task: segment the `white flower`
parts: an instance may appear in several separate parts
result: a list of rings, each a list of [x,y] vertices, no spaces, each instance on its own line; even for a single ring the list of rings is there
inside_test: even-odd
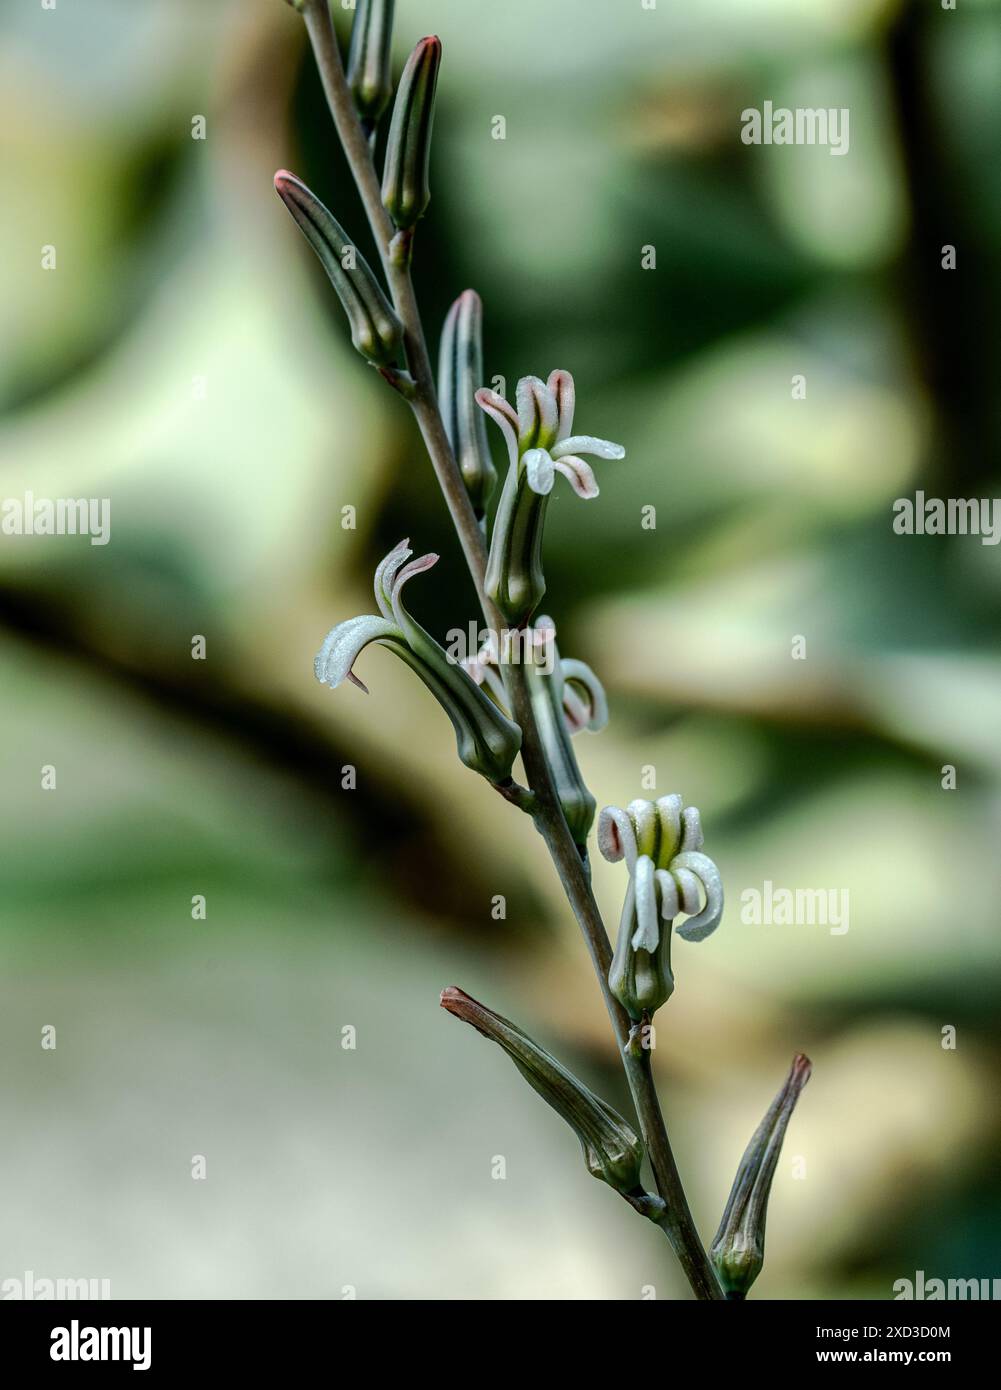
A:
[[[683,913],[690,919],[677,929],[679,936],[690,941],[703,941],[720,923],[724,902],[722,879],[716,866],[702,851],[703,835],[698,809],[683,806],[681,795],[662,796],[656,803],[637,799],[624,810],[613,806],[604,807],[598,820],[598,844],[603,857],[610,862],[625,860],[631,876],[636,879],[637,926],[636,945],[657,939],[658,930],[654,888],[659,902],[659,916],[668,921]]]
[[[589,455],[604,459],[623,459],[626,453],[622,446],[593,436],[572,434],[575,405],[575,388],[571,373],[555,369],[545,383],[539,377],[527,376],[520,379],[516,389],[517,411],[502,396],[486,387],[476,392],[476,402],[500,426],[506,442],[512,469],[523,470],[532,491],[543,497],[551,491],[557,471],[566,477],[578,495],[585,499],[597,497],[599,490],[592,468],[581,455]]]

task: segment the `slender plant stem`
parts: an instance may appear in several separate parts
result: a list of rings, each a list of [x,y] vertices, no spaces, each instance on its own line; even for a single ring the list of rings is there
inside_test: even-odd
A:
[[[506,672],[513,715],[523,734],[522,757],[529,786],[533,794],[532,817],[544,840],[586,942],[615,1033],[658,1191],[666,1207],[658,1223],[664,1230],[698,1299],[723,1300],[723,1294],[697,1232],[668,1138],[652,1075],[649,1050],[630,1046],[630,1020],[609,990],[607,978],[612,956],[609,939],[591,889],[588,872],[566,824],[532,708],[528,667],[515,663]],[[461,544],[488,628],[499,632],[504,623],[484,591],[486,543],[454,457],[437,402],[435,382],[409,266],[409,257],[394,241],[394,227],[383,206],[370,145],[356,113],[343,68],[327,0],[305,0],[303,15],[331,113],[368,217],[397,312],[402,323],[407,361],[416,386],[411,404]]]

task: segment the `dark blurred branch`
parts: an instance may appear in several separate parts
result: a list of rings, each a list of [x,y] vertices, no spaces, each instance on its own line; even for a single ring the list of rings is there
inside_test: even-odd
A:
[[[911,235],[900,265],[905,317],[918,373],[931,395],[936,412],[936,461],[960,494],[976,495],[986,474],[995,470],[998,445],[994,399],[996,388],[996,319],[990,287],[995,272],[984,258],[980,235],[969,215],[971,200],[949,141],[957,139],[952,118],[935,98],[934,45],[943,38],[942,26],[966,22],[966,17],[943,13],[938,7],[913,1],[902,6],[888,36],[887,58],[910,213]],[[942,246],[956,246],[957,269],[942,269]]]
[[[0,584],[0,630],[6,630],[52,656],[79,665],[176,716],[182,716],[219,739],[298,779],[311,795],[329,800],[334,811],[330,838],[353,841],[363,863],[367,846],[377,841],[384,857],[380,867],[402,899],[440,920],[449,920],[468,934],[480,918],[469,912],[469,903],[490,895],[468,855],[455,855],[447,838],[429,835],[426,813],[420,802],[409,797],[400,782],[368,769],[352,791],[341,790],[342,767],[358,762],[357,739],[352,740],[351,752],[332,735],[329,723],[291,716],[288,708],[247,693],[213,672],[227,662],[191,663],[191,671],[157,662],[155,654],[143,649],[140,661],[98,647],[84,635],[90,627],[79,608],[61,594],[56,596]],[[442,866],[433,878],[425,872],[427,861]],[[179,633],[179,645],[190,639]]]

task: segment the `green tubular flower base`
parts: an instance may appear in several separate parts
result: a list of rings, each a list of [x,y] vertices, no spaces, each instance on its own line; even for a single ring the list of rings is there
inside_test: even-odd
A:
[[[549,494],[540,495],[530,486],[526,468],[521,461],[506,476],[494,522],[484,584],[485,593],[511,627],[519,628],[528,624],[547,590],[542,563],[542,541]]]
[[[565,684],[562,664],[553,640],[553,669],[551,675],[533,667],[529,672],[531,698],[540,737],[546,751],[558,797],[573,839],[583,854],[596,810],[596,801],[583,780],[572,745],[564,704]]]
[[[638,1022],[661,1007],[672,995],[675,985],[671,964],[672,922],[660,919],[659,901],[653,937],[644,932],[637,919],[637,874],[641,880],[647,873],[647,867],[652,881],[653,870],[651,861],[642,859],[638,861],[636,873],[630,876],[622,913],[615,950],[608,978],[612,992],[634,1022]],[[652,891],[656,894],[656,884],[652,883]]]

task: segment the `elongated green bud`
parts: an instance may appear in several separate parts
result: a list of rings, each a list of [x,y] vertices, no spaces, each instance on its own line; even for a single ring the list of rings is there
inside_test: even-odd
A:
[[[643,1154],[642,1142],[622,1117],[597,1097],[561,1064],[512,1023],[472,998],[456,987],[450,987],[441,992],[441,1006],[501,1046],[533,1088],[573,1129],[581,1144],[586,1165],[592,1176],[607,1183],[622,1194],[633,1193],[638,1186]]]
[[[395,0],[359,0],[352,28],[347,70],[347,77],[359,114],[374,126],[387,106],[392,95],[390,52]]]
[[[293,218],[319,258],[335,289],[348,317],[353,345],[371,364],[388,367],[397,357],[402,343],[403,329],[367,262],[329,211],[297,177],[282,169],[275,176],[275,188]]]
[[[461,473],[478,519],[482,518],[488,501],[496,484],[496,473],[487,443],[484,414],[475,402],[475,393],[483,384],[482,327],[482,306],[480,298],[474,290],[465,290],[453,304],[446,319],[440,344],[438,394],[442,418]]]
[[[732,1299],[743,1299],[760,1272],[763,1262],[768,1198],[787,1126],[800,1094],[811,1074],[811,1063],[805,1055],[797,1054],[784,1084],[749,1143],[741,1161],[720,1225],[710,1249],[710,1256],[727,1296]]]
[[[423,215],[430,201],[429,162],[436,82],[441,58],[441,42],[436,36],[421,39],[408,59],[400,81],[393,109],[385,158],[382,187],[382,201],[397,227],[401,229],[412,228]]]

